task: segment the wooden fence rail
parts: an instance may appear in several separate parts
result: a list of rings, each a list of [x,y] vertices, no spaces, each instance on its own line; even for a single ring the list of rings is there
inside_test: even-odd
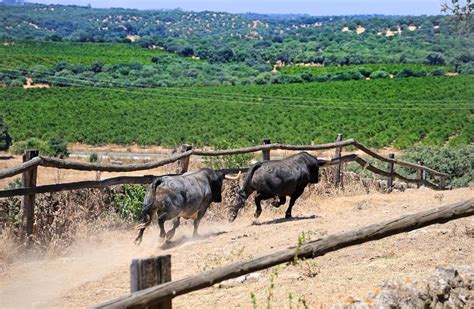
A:
[[[152,182],[157,177],[179,175],[180,173],[176,174],[171,174],[156,176],[151,175],[139,176],[124,176],[114,177],[98,181],[83,181],[39,186],[27,187],[5,190],[0,190],[0,198],[33,194],[56,192],[89,188],[103,188],[116,185],[127,184],[147,184]],[[318,159],[322,162],[323,166],[335,165],[344,162],[356,161],[358,155],[352,154],[333,159]],[[217,170],[226,174],[235,174],[239,172],[246,172],[249,168],[237,168],[233,169],[223,169]]]
[[[345,162],[354,161],[370,171],[388,178],[387,192],[391,190],[393,179],[397,178],[409,183],[414,183],[438,190],[443,190],[446,179],[449,175],[436,171],[425,166],[381,156],[353,139],[342,141],[341,135],[336,142],[317,145],[298,145],[270,144],[270,140],[265,140],[263,145],[230,150],[207,151],[194,149],[189,145],[183,145],[179,153],[165,159],[149,163],[120,166],[111,164],[89,163],[83,163],[48,157],[29,157],[20,165],[6,169],[0,170],[0,179],[10,177],[22,173],[23,177],[22,188],[0,191],[0,198],[23,195],[22,205],[24,216],[23,221],[27,235],[31,235],[33,228],[33,219],[35,194],[39,193],[54,192],[87,188],[98,188],[127,183],[150,183],[152,178],[148,177],[119,177],[111,178],[101,181],[85,181],[42,186],[36,187],[36,171],[38,166],[85,171],[110,172],[128,172],[152,169],[176,162],[180,163],[177,173],[185,173],[188,169],[190,156],[214,156],[235,155],[262,151],[263,160],[270,160],[270,150],[275,149],[300,151],[305,150],[318,150],[337,149],[338,153],[335,158],[322,160],[323,165],[339,164]],[[389,171],[383,171],[370,164],[355,154],[347,156],[340,157],[340,149],[349,146],[353,146],[376,159],[389,163]],[[422,171],[422,175],[430,173],[441,178],[439,186],[429,182],[423,177],[415,179],[410,179],[402,176],[394,171],[395,164]]]
[[[220,282],[274,266],[300,259],[314,258],[336,250],[371,241],[377,240],[397,234],[407,232],[434,224],[447,222],[456,219],[474,215],[474,198],[464,201],[404,216],[388,221],[359,228],[353,230],[332,235],[304,244],[299,247],[293,247],[267,255],[245,261],[236,262],[224,267],[207,271],[178,280],[163,284],[123,296],[95,306],[92,308],[151,308],[149,304],[157,304],[161,302],[165,302],[174,297],[209,287]]]
[[[71,169],[85,171],[120,172],[128,172],[153,169],[159,167],[172,163],[193,155],[198,156],[216,156],[233,155],[251,153],[264,150],[273,150],[277,149],[284,150],[294,150],[298,151],[311,150],[315,151],[320,150],[334,149],[349,146],[354,146],[364,152],[373,157],[382,161],[389,162],[413,169],[422,170],[433,175],[443,177],[449,177],[449,175],[432,169],[428,167],[400,160],[392,159],[384,157],[374,152],[356,141],[350,139],[345,141],[340,142],[316,145],[308,145],[300,146],[277,144],[267,144],[251,147],[229,150],[207,151],[194,149],[175,155],[163,160],[141,164],[121,166],[111,164],[85,163],[76,162],[59,159],[40,156],[22,164],[8,169],[0,170],[0,179],[11,177],[37,166],[52,167],[62,169]]]

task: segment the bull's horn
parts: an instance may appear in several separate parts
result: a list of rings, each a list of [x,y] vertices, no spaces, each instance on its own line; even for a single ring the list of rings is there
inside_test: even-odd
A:
[[[241,175],[241,171],[238,171],[240,172],[236,175],[238,176],[233,177],[226,175],[225,174],[225,179],[230,180],[235,180],[239,179],[240,175]]]

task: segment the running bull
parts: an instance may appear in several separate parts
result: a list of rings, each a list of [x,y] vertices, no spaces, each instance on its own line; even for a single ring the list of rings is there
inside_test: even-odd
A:
[[[204,168],[197,171],[175,176],[168,176],[158,177],[149,185],[145,196],[142,217],[142,223],[136,227],[139,231],[135,241],[137,245],[141,243],[142,237],[145,229],[151,222],[154,214],[158,212],[158,222],[160,230],[160,237],[164,238],[168,241],[172,239],[175,233],[176,229],[180,224],[180,218],[190,219],[194,219],[194,229],[193,236],[198,236],[197,230],[201,220],[212,202],[220,203],[222,199],[221,194],[222,186],[224,178],[229,179],[236,179],[222,173],[208,168]],[[168,220],[173,220],[173,227],[166,233],[163,224]]]
[[[319,169],[320,163],[317,158],[306,152],[302,152],[281,160],[265,161],[259,162],[252,166],[245,177],[242,189],[238,192],[238,200],[231,213],[230,221],[234,221],[239,210],[244,204],[249,195],[256,191],[255,200],[256,207],[255,218],[259,217],[262,211],[261,205],[261,201],[279,196],[279,200],[272,203],[276,208],[286,203],[286,195],[291,197],[285,218],[292,218],[291,212],[293,205],[303,192],[306,186],[310,183],[317,183],[319,180]]]

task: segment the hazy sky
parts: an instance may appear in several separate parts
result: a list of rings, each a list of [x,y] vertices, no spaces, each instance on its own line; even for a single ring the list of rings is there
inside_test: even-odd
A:
[[[145,9],[166,9],[181,8],[185,10],[201,11],[205,10],[218,11],[223,11],[235,13],[247,12],[268,13],[305,13],[313,15],[339,15],[372,14],[411,15],[423,15],[421,14],[433,15],[440,14],[440,6],[443,0],[399,0],[395,1],[391,0],[201,0],[177,0],[173,1],[149,0],[100,0],[96,1],[90,0],[28,0],[28,2],[34,2],[52,4],[68,4],[87,5],[89,2],[94,8],[113,7],[119,7]]]

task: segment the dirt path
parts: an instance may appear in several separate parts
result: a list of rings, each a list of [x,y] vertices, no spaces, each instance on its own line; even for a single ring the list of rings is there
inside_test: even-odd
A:
[[[146,231],[143,242],[139,248],[131,244],[136,233],[132,230],[104,233],[98,242],[83,241],[75,246],[70,254],[57,258],[17,262],[0,281],[0,308],[44,308],[49,307],[76,308],[89,306],[129,292],[129,263],[132,258],[163,254],[172,254],[172,278],[179,279],[197,272],[221,266],[231,262],[257,256],[296,245],[299,236],[304,230],[306,238],[314,239],[326,235],[381,221],[448,203],[474,197],[474,190],[468,188],[438,193],[427,189],[411,190],[402,193],[361,195],[320,198],[310,196],[295,205],[294,211],[295,221],[282,221],[284,209],[265,208],[257,226],[251,216],[253,209],[249,209],[232,224],[225,222],[203,222],[201,230],[201,238],[191,240],[192,226],[188,224],[179,228],[173,245],[165,247],[160,244],[156,227]],[[350,295],[364,296],[379,287],[385,280],[428,275],[437,265],[452,264],[474,264],[474,238],[466,231],[474,227],[474,218],[467,218],[441,225],[437,225],[386,239],[344,249],[310,261],[304,261],[295,266],[286,266],[259,272],[256,280],[220,287],[209,288],[176,298],[173,302],[175,308],[199,308],[220,307],[251,308],[252,304],[250,295],[254,292],[258,307],[266,306],[268,293],[272,292],[271,302],[275,308],[288,308],[290,301],[294,306],[303,299],[310,308],[344,301]],[[269,289],[271,276],[276,276],[274,289]]]

